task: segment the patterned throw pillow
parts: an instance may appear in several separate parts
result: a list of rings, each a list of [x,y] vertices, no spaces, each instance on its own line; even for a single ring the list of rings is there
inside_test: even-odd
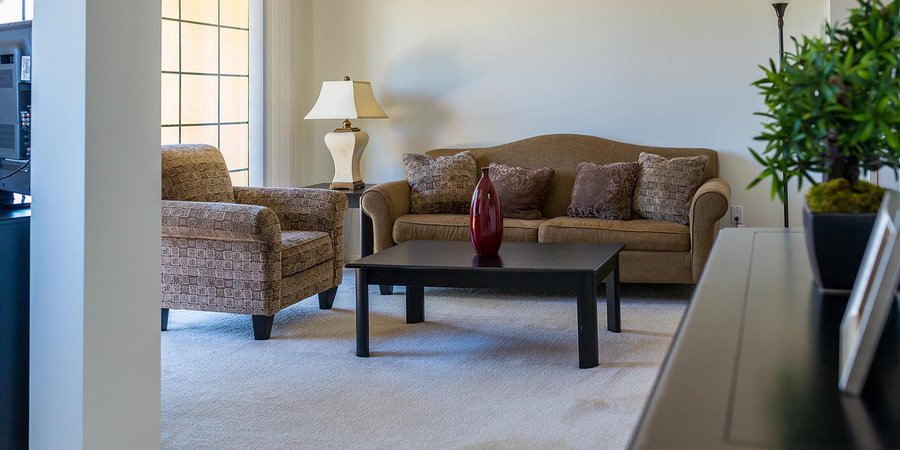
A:
[[[687,225],[689,221],[689,214],[690,204],[694,194],[703,182],[704,172],[709,159],[706,155],[668,159],[658,155],[647,153],[641,153],[638,160],[641,165],[641,171],[634,198],[634,210],[637,216],[648,219],[669,221]]]
[[[549,168],[542,168],[534,169],[491,163],[489,167],[489,177],[499,197],[504,217],[531,220],[541,219],[541,213],[540,209],[543,199],[550,187],[550,183],[554,175],[555,171]]]
[[[408,181],[411,188],[411,214],[468,214],[472,197],[477,180],[477,171],[476,162],[471,152],[465,151],[454,155],[435,158],[422,154],[404,154],[403,160]]]
[[[588,162],[583,162],[577,165],[577,172],[570,205],[566,213],[572,217],[592,217],[609,220],[628,220],[632,218],[632,200],[635,188],[641,168],[640,162],[624,162],[599,165]]]

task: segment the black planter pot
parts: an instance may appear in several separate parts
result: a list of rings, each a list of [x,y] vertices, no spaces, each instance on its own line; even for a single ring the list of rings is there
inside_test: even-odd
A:
[[[877,214],[829,213],[812,213],[804,204],[804,222],[806,243],[814,276],[819,286],[824,290],[837,291],[847,291],[852,290]]]

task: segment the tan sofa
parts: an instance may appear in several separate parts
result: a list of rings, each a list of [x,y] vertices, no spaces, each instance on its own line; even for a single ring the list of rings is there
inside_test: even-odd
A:
[[[468,150],[474,154],[479,168],[494,162],[525,167],[550,167],[556,171],[549,191],[542,204],[542,220],[504,219],[504,240],[549,243],[623,243],[625,247],[620,257],[622,282],[641,283],[696,283],[706,262],[718,230],[718,222],[726,213],[730,198],[730,185],[718,176],[718,160],[716,151],[705,149],[683,149],[639,146],[585,135],[556,134],[539,136],[493,147],[465,149],[438,149],[426,153],[436,157]],[[578,163],[588,161],[600,164],[636,160],[642,151],[669,157],[707,155],[710,159],[704,175],[704,183],[695,194],[690,205],[690,225],[650,220],[614,221],[566,216]],[[406,180],[379,183],[362,195],[362,208],[372,218],[374,226],[374,244],[376,252],[409,240],[469,240],[468,215],[410,214],[410,188]]]

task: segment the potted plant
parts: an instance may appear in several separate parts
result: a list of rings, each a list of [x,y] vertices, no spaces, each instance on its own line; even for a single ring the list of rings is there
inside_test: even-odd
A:
[[[750,150],[753,157],[765,168],[749,186],[771,179],[771,194],[784,200],[788,183],[796,177],[801,188],[804,182],[813,184],[805,196],[804,219],[808,250],[817,282],[823,289],[846,290],[852,287],[884,190],[859,178],[862,174],[885,167],[900,169],[900,78],[900,0],[859,1],[846,23],[833,27],[827,24],[823,37],[804,37],[800,40],[794,39],[796,51],[787,53],[778,68],[773,60],[764,70],[765,77],[753,83],[765,97],[766,111],[757,114],[767,118],[762,133],[754,139],[767,143],[763,151]]]

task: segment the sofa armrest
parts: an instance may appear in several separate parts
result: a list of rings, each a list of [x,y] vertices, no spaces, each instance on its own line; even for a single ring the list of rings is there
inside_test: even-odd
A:
[[[361,206],[363,210],[373,221],[374,248],[375,252],[381,251],[395,245],[392,235],[394,221],[399,217],[410,214],[410,186],[406,180],[398,180],[379,184],[365,191],[361,199]]]
[[[265,207],[226,203],[196,202],[162,200],[161,205],[162,236],[167,237],[215,240],[256,242],[268,244],[280,243],[281,227],[276,214],[270,209]]]
[[[696,192],[691,202],[689,219],[691,236],[692,268],[693,279],[695,284],[699,279],[710,253],[718,231],[718,222],[726,213],[730,202],[731,192],[730,186],[723,178],[712,178],[704,183]]]

